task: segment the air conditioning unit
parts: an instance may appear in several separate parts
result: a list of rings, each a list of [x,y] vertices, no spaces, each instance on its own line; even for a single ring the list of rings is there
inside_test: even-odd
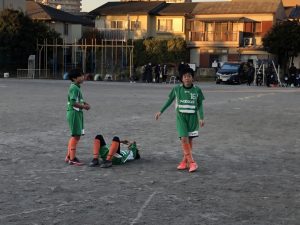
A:
[[[252,37],[246,37],[248,38],[244,38],[244,45],[245,47],[248,46],[254,45],[253,41],[254,41]]]

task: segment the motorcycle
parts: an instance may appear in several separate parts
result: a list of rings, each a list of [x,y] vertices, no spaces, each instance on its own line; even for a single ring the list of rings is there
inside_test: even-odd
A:
[[[261,71],[260,70],[257,72],[256,79],[256,85],[258,86],[262,86],[263,82],[263,75]]]
[[[285,75],[283,81],[283,87],[287,87],[290,86],[290,80],[288,76],[289,75]]]
[[[295,87],[300,87],[300,74],[297,74],[295,78],[295,82],[294,83]]]

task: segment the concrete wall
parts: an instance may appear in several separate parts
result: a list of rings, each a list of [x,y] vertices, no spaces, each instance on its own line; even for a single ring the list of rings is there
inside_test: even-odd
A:
[[[74,43],[75,39],[78,41],[82,36],[82,25],[76,24],[68,24],[68,35],[65,35],[64,32],[64,23],[57,22],[55,23],[51,23],[49,26],[55,30],[56,32],[60,33],[62,38],[66,40],[66,43]]]

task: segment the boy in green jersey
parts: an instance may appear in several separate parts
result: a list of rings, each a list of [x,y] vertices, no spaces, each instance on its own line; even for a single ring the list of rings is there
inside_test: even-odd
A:
[[[155,119],[158,120],[163,112],[169,107],[174,100],[176,101],[176,126],[179,138],[181,139],[181,144],[183,151],[183,157],[182,161],[178,165],[177,169],[182,170],[189,168],[189,172],[193,172],[197,170],[198,166],[194,160],[192,156],[192,142],[193,138],[198,136],[199,123],[202,128],[204,125],[204,119],[203,106],[202,102],[204,99],[201,89],[193,84],[193,71],[189,68],[185,68],[180,78],[183,83],[174,87],[170,93],[168,99],[160,111],[155,114]]]
[[[83,109],[88,110],[90,109],[90,105],[83,100],[83,96],[80,88],[80,84],[83,83],[84,77],[81,71],[77,69],[73,69],[68,73],[68,77],[72,82],[69,88],[68,94],[67,117],[68,124],[71,132],[71,136],[69,140],[67,153],[65,161],[71,165],[82,165],[76,156],[76,147],[80,139],[81,135],[84,135],[84,126],[83,113]]]
[[[117,136],[113,137],[112,142],[110,146],[107,146],[105,141],[102,135],[101,136],[100,134],[95,137],[94,141],[93,152],[93,159],[90,164],[90,167],[95,167],[99,166],[102,168],[106,168],[110,167],[114,164],[115,165],[123,164],[128,161],[136,159],[140,159],[140,156],[139,151],[137,148],[136,142],[130,142],[127,140],[122,140],[118,137]],[[121,144],[123,144],[128,145],[127,149],[121,149]],[[101,159],[102,157],[102,163],[99,162],[99,155]]]

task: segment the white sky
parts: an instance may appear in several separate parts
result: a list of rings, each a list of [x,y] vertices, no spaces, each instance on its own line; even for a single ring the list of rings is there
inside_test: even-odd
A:
[[[82,0],[82,10],[83,12],[87,12],[91,11],[96,8],[97,8],[102,5],[106,3],[107,2],[118,1],[120,0]],[[221,1],[219,0],[192,0],[193,2],[208,1]],[[227,0],[223,0],[225,1]]]

